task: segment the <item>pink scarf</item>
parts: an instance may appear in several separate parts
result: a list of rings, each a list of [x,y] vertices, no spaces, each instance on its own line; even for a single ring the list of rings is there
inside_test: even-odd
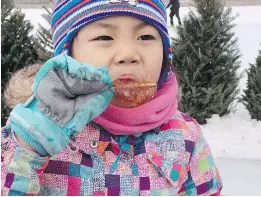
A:
[[[178,86],[176,78],[174,74],[170,73],[168,80],[158,91],[154,99],[140,106],[133,108],[120,108],[116,106],[110,104],[106,110],[101,115],[94,119],[94,122],[100,125],[109,132],[115,135],[133,135],[147,131],[148,131],[157,127],[168,121],[177,109],[178,105],[177,97],[178,91]]]

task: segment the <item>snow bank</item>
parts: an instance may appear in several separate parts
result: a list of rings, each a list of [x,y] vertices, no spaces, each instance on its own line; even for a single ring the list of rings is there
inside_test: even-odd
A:
[[[203,132],[211,148],[214,157],[219,158],[227,158],[250,159],[261,159],[261,122],[250,118],[248,111],[245,108],[243,104],[238,104],[238,109],[234,114],[232,113],[226,116],[220,117],[217,115],[213,115],[212,118],[207,121],[207,124],[202,126]]]
[[[222,195],[225,196],[260,196],[261,194],[260,180],[261,174],[261,161],[254,161],[231,159],[227,159],[221,158],[223,159],[217,159],[215,160],[216,164],[218,167],[223,183]]]

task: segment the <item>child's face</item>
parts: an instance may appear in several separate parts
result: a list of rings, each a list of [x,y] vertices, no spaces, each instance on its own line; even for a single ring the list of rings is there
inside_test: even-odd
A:
[[[117,79],[124,74],[131,74],[135,76],[136,80],[141,81],[148,81],[156,83],[159,78],[163,60],[163,45],[161,37],[157,29],[136,18],[128,16],[117,16],[115,17],[109,17],[87,25],[78,33],[73,42],[71,50],[73,58],[74,58],[80,62],[86,62],[94,66],[99,66],[103,65],[106,66],[110,74],[112,81]],[[114,97],[112,104],[122,107],[131,107],[127,104],[123,104]]]

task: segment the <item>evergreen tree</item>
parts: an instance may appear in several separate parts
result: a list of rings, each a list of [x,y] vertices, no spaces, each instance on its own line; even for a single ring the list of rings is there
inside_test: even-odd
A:
[[[13,72],[26,66],[36,62],[38,58],[37,52],[31,36],[28,35],[33,28],[29,21],[26,21],[23,13],[18,9],[14,8],[14,4],[12,0],[2,0],[1,3],[1,55],[1,78],[2,76],[1,85],[1,92],[3,96],[3,91],[9,79]],[[1,116],[1,123],[3,127],[6,121],[9,116],[10,109],[4,103],[4,99],[2,95],[1,106],[2,107]]]
[[[247,72],[248,77],[247,86],[246,90],[244,90],[244,94],[241,100],[244,104],[248,110],[250,114],[253,119],[261,120],[261,51],[260,49],[258,57],[256,59],[256,64],[250,64],[251,67],[250,68]]]
[[[240,56],[237,44],[237,39],[232,31],[234,26],[233,22],[235,17],[231,16],[231,8],[224,8],[223,2],[219,0],[194,0],[195,11],[191,9],[188,15],[183,22],[183,26],[177,26],[178,37],[173,39],[173,64],[180,79],[182,94],[179,106],[181,111],[194,117],[202,124],[206,123],[206,119],[211,117],[214,113],[222,116],[229,113],[233,108],[231,104],[239,92],[238,85],[240,77],[236,74],[240,64],[239,60]]]
[[[47,28],[40,24],[39,23],[39,28],[37,32],[37,38],[35,39],[35,43],[37,47],[37,50],[40,60],[44,62],[53,57],[54,55],[54,50],[53,46],[51,29],[51,25],[48,26]],[[42,16],[46,21],[49,24],[51,24],[51,11],[47,8],[43,6],[44,10],[45,8],[46,13],[42,14]],[[53,0],[49,0],[51,4],[52,2],[53,4]]]

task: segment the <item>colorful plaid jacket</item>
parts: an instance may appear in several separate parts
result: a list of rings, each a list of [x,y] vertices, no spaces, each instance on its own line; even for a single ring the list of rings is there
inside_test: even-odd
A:
[[[219,195],[222,187],[222,185],[218,171],[214,163],[209,146],[203,136],[199,125],[195,120],[184,114],[176,112],[171,119],[160,127],[139,135],[131,136],[113,136],[98,125],[91,123],[86,126],[84,130],[72,138],[71,144],[58,154],[52,157],[40,157],[33,153],[20,147],[13,136],[12,132],[7,128],[2,129],[2,161],[1,166],[2,170],[1,179],[2,195],[78,195],[92,195],[96,196],[111,195],[213,195]]]

